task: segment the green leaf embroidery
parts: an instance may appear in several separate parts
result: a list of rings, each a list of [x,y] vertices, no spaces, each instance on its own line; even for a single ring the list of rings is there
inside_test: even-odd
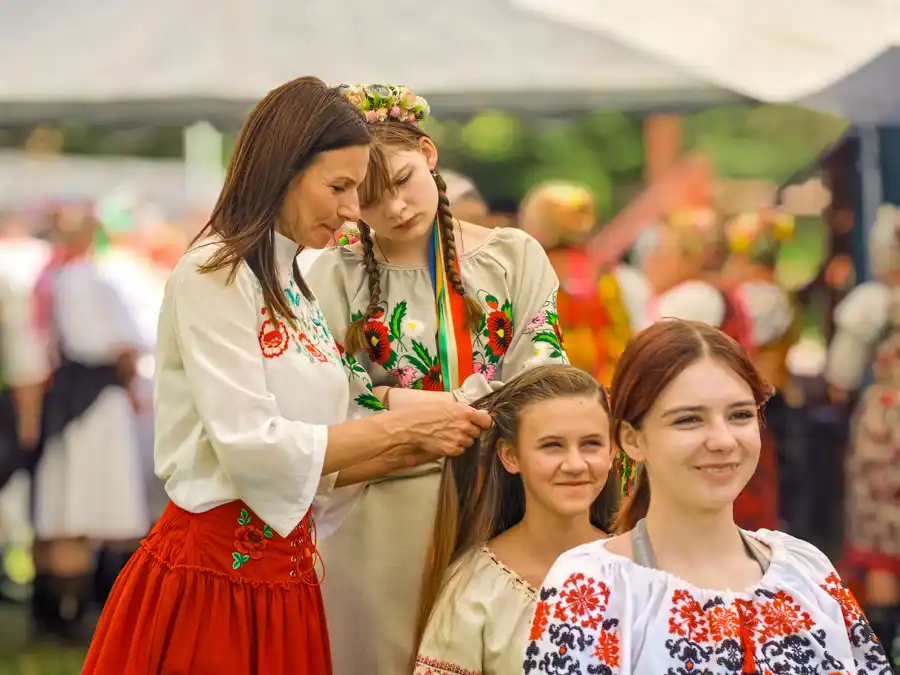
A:
[[[413,382],[410,388],[416,390],[423,390],[424,386],[424,378],[422,378]]]
[[[382,367],[386,370],[393,370],[396,364],[398,356],[396,352],[392,348],[390,355]]]
[[[495,296],[488,294],[485,298],[485,302],[488,306],[492,310],[496,309],[499,304],[499,302]]]
[[[431,362],[426,363],[422,362],[419,358],[411,354],[406,354],[403,358],[418,372],[423,374],[427,372],[431,366],[427,364]]]
[[[263,534],[265,538],[272,538],[273,536],[273,532],[269,525],[265,525],[264,528]]]
[[[502,304],[501,310],[508,318],[513,323],[513,311],[511,303],[508,299]]]
[[[249,555],[239,553],[234,551],[233,556],[233,569],[236,570],[249,561]]]
[[[403,335],[403,327],[402,323],[407,313],[407,301],[400,301],[393,310],[389,324],[389,329],[391,337],[397,340],[401,340]]]
[[[238,523],[243,526],[247,526],[251,521],[251,517],[246,509],[242,509],[240,516],[238,520]]]
[[[413,351],[421,362],[425,364],[431,364],[435,361],[426,347],[419,341],[413,340],[412,343]],[[427,370],[428,366],[424,369]]]
[[[562,349],[555,334],[545,332],[532,335],[532,343],[545,343],[558,350]]]
[[[375,411],[383,411],[385,409],[378,397],[373,394],[361,394],[356,397],[355,402],[362,408]]]
[[[356,321],[362,318],[363,316],[362,312],[358,311],[355,311],[351,316],[351,323]]]

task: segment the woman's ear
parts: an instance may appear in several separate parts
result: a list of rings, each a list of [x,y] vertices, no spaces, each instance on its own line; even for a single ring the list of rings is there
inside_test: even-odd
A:
[[[497,443],[497,452],[500,460],[506,471],[512,474],[516,474],[520,473],[518,462],[514,446],[501,438]]]
[[[429,170],[433,170],[437,166],[438,160],[438,151],[433,141],[427,137],[423,137],[419,139],[419,148],[425,157]]]
[[[637,462],[641,462],[646,460],[646,453],[642,433],[627,422],[623,422],[620,436],[621,446],[622,450],[633,460]]]

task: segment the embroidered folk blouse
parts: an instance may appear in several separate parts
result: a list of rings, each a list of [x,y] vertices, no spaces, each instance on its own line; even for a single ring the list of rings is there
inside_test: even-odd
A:
[[[468,292],[476,298],[484,310],[484,317],[473,338],[474,375],[463,386],[469,400],[492,390],[485,382],[506,381],[532,365],[551,362],[567,362],[559,329],[556,302],[558,279],[543,248],[529,235],[517,229],[501,228],[492,231],[481,245],[460,254],[461,275]],[[384,385],[443,391],[436,339],[437,319],[433,287],[427,266],[402,266],[380,262],[382,311],[365,327],[367,354],[355,355],[376,386]],[[328,323],[340,341],[345,334],[347,326],[365,310],[369,300],[367,277],[361,255],[347,245],[324,250],[310,269],[309,281],[319,300]]]
[[[763,530],[749,534],[772,549],[771,565],[758,584],[742,592],[702,590],[668,573],[650,569],[606,550],[607,539],[573,549],[559,558],[543,583],[524,657],[524,673],[593,673],[597,675],[642,675],[646,673],[733,675],[752,673],[818,673],[836,675],[890,674],[890,666],[862,611],[824,554],[808,543],[779,532]]]
[[[424,633],[416,660],[415,675],[518,675],[521,671],[522,655],[526,645],[537,594],[535,589],[499,561],[486,546],[468,557],[451,572]]]
[[[316,499],[315,517],[319,536],[327,536],[352,507],[360,491],[356,486],[335,489],[336,474],[321,477],[329,427],[364,413],[353,401],[352,387],[368,391],[368,379],[357,373],[350,382],[343,360],[316,302],[307,300],[292,279],[291,266],[298,248],[294,242],[276,233],[276,258],[278,273],[298,319],[296,329],[282,316],[270,316],[264,305],[261,287],[249,267],[242,263],[232,284],[226,283],[228,271],[200,274],[196,268],[210,258],[216,244],[213,240],[199,244],[180,260],[168,281],[159,320],[156,360],[155,412],[156,416],[155,465],[171,500],[186,511],[201,513],[233,500],[242,500],[276,532],[285,537],[296,527]]]

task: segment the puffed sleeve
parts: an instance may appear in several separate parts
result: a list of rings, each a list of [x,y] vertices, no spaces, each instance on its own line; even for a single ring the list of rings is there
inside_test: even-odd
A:
[[[461,387],[461,399],[469,403],[489,393],[532,366],[554,363],[568,363],[559,322],[557,308],[558,278],[543,248],[533,237],[519,230],[509,229],[497,235],[496,250],[497,260],[507,272],[512,296],[509,302],[500,303],[497,299],[482,295],[478,299],[487,306],[487,314],[480,328],[483,339],[489,340],[494,329],[492,313],[499,312],[505,314],[512,327],[512,336],[500,363],[499,376],[490,383],[480,372],[470,376]]]
[[[650,312],[650,322],[663,318],[675,318],[703,322],[715,327],[720,327],[725,317],[725,302],[720,292],[714,287],[704,282],[695,281],[684,283],[663,294],[658,300]]]
[[[627,658],[630,646],[622,643],[628,638],[631,625],[627,603],[628,581],[615,573],[616,567],[604,562],[594,554],[597,544],[589,544],[571,550],[559,558],[549,572],[541,588],[531,627],[522,670],[527,675],[542,673],[593,673],[599,675],[632,675],[632,670]]]
[[[820,609],[833,620],[835,625],[843,625],[846,630],[855,665],[854,672],[863,673],[890,673],[891,669],[882,644],[878,641],[865,615],[850,589],[846,586],[825,554],[811,544],[782,533],[771,533],[783,543],[791,569],[795,578],[785,578],[784,585],[788,588],[814,582],[818,587],[807,596],[816,598]]]
[[[880,335],[888,324],[891,299],[891,290],[885,285],[879,282],[867,282],[858,286],[845,297],[836,307],[834,315],[837,330],[829,347],[825,378],[829,384],[845,391],[853,391],[859,389],[863,377],[872,360],[872,350]]]
[[[45,380],[50,372],[47,342],[35,325],[33,292],[30,286],[0,281],[0,307],[2,314],[0,318],[0,372],[9,385],[16,387],[35,385]]]
[[[753,343],[757,345],[765,345],[773,342],[784,336],[791,327],[794,321],[794,308],[788,295],[776,283],[747,283],[739,286],[736,293],[742,298],[750,316],[753,325],[754,337]]]
[[[328,440],[328,426],[286,419],[269,391],[257,336],[258,324],[254,280],[251,271],[242,264],[233,283],[227,283],[228,271],[200,274],[196,268],[196,257],[187,256],[175,269],[167,287],[167,302],[171,302],[176,336],[189,390],[199,416],[220,463],[245,502],[280,535],[288,536],[310,507],[319,486]],[[315,390],[315,382],[298,383],[298,391]]]

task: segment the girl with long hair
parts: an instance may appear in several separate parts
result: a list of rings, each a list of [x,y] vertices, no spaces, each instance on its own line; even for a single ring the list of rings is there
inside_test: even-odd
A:
[[[473,405],[493,417],[495,426],[462,455],[444,463],[433,545],[433,558],[425,582],[417,636],[416,675],[450,675],[473,672],[488,675],[507,675],[518,672],[540,583],[558,556],[570,548],[608,536],[618,491],[610,476],[613,453],[609,437],[608,405],[604,389],[586,372],[569,365],[546,365],[525,372]]]
[[[104,609],[83,672],[87,675],[145,675],[164,673],[215,673],[221,675],[329,675],[332,671],[328,635],[320,589],[321,560],[316,547],[317,532],[334,528],[357,496],[353,488],[336,489],[337,472],[373,458],[395,468],[462,451],[490,422],[489,415],[454,402],[437,402],[409,411],[369,415],[354,399],[371,393],[367,378],[345,363],[295,260],[301,247],[324,247],[345,221],[359,217],[357,188],[366,174],[370,136],[361,115],[337,90],[306,76],[277,87],[258,103],[239,134],[223,188],[207,227],[171,273],[161,311],[156,352],[155,465],[171,501],[159,521],[120,575]]]
[[[524,658],[524,673],[588,673],[626,675],[649,673],[705,673],[709,675],[787,673],[891,673],[885,654],[861,609],[825,555],[812,545],[775,530],[743,531],[734,523],[734,500],[754,472],[760,451],[761,410],[770,392],[745,351],[725,334],[702,323],[671,319],[656,323],[632,339],[618,365],[611,391],[611,428],[613,442],[639,464],[637,484],[617,518],[618,537],[587,544],[563,554],[552,567],[541,589]]]
[[[515,229],[491,230],[455,219],[450,208],[446,185],[437,167],[439,151],[420,125],[429,115],[428,102],[401,86],[344,87],[344,96],[364,113],[373,141],[368,170],[360,189],[359,243],[325,250],[312,265],[309,277],[327,321],[355,366],[371,378],[377,400],[363,398],[364,404],[396,410],[436,400],[472,402],[534,364],[567,362],[558,327],[556,307],[557,278],[541,246],[531,237]],[[410,665],[420,591],[436,509],[441,469],[438,460],[403,472],[391,471],[376,460],[341,471],[338,484],[367,483],[361,500],[337,533],[322,542],[322,551],[331,562],[323,590],[333,641],[336,670],[394,675]]]

